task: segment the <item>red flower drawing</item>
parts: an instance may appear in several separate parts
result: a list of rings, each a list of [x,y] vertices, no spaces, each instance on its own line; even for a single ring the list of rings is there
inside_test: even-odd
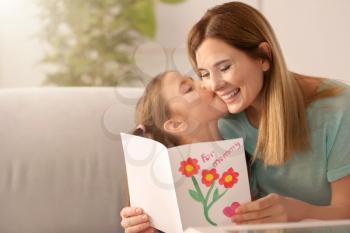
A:
[[[239,174],[240,173],[235,172],[232,167],[227,170],[227,171],[223,173],[222,177],[219,179],[219,183],[220,185],[224,185],[225,188],[229,188],[233,187],[234,184],[238,182],[237,176],[238,178]]]
[[[198,161],[197,159],[188,158],[187,160],[182,161],[180,165],[181,165],[179,169],[180,172],[187,177],[190,177],[196,174],[200,168],[198,164],[197,165]]]
[[[215,168],[214,168],[210,170],[203,170],[202,173],[202,183],[206,185],[208,187],[210,187],[215,180],[219,178],[219,174],[217,173]]]

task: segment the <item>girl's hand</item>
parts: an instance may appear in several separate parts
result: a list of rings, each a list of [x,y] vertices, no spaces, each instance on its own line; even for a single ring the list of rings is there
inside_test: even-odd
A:
[[[155,233],[156,231],[157,230],[150,226],[149,216],[143,213],[145,212],[140,208],[136,207],[126,207],[121,210],[120,214],[122,219],[121,224],[121,226],[125,229],[125,233]]]
[[[284,197],[274,193],[267,195],[267,196],[251,202],[243,204],[238,208],[236,210],[236,215],[231,219],[233,223],[242,224],[256,224],[278,222],[286,222],[299,221],[308,217],[306,215],[310,205],[304,202],[295,199]]]

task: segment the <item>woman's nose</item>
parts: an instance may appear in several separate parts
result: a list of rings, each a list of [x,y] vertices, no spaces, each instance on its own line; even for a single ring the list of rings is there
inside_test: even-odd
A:
[[[222,88],[224,84],[224,80],[221,77],[213,76],[210,79],[210,90],[214,92]]]

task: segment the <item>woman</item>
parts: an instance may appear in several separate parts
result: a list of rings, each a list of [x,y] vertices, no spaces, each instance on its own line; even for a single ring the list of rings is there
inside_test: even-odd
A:
[[[212,92],[201,88],[199,81],[194,81],[191,77],[187,77],[173,71],[163,73],[152,80],[147,86],[143,95],[136,106],[136,119],[138,124],[133,133],[142,136],[154,139],[169,147],[185,144],[208,141],[214,141],[222,139],[219,133],[218,124],[218,119],[228,112],[226,106],[223,101]],[[156,230],[150,226],[149,217],[145,214],[141,208],[129,207],[125,207],[121,212],[122,221],[121,224],[127,233],[140,232],[155,232]]]
[[[350,218],[350,202],[348,198],[350,194],[350,148],[348,144],[350,133],[350,91],[348,86],[329,80],[299,75],[288,71],[283,56],[271,27],[265,18],[253,8],[242,3],[230,2],[216,7],[208,11],[192,29],[188,39],[188,48],[191,61],[206,88],[216,93],[226,104],[231,114],[219,121],[220,132],[225,138],[244,137],[246,150],[254,157],[253,173],[256,178],[253,188],[257,186],[262,198],[241,206],[232,220],[236,223],[261,223],[293,221],[310,218],[319,219],[331,219]],[[135,226],[138,218],[137,208],[124,209],[124,219],[129,220],[131,225]]]
[[[329,80],[301,75],[288,71],[281,50],[271,27],[265,18],[255,9],[245,4],[237,2],[229,2],[211,9],[193,26],[188,38],[188,50],[191,62],[206,88],[216,93],[226,104],[231,114],[219,121],[220,132],[226,138],[244,137],[246,149],[252,155],[255,162],[252,168],[256,178],[255,183],[259,188],[261,198],[241,206],[232,220],[236,223],[260,223],[294,221],[305,219],[341,219],[350,218],[350,149],[349,143],[350,133],[350,90],[348,86]]]

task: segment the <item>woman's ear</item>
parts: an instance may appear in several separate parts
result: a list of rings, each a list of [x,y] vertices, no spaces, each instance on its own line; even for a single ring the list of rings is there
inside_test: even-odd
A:
[[[272,59],[271,47],[270,46],[267,42],[261,42],[259,46],[259,50],[264,54],[266,58],[262,58],[261,61],[262,70],[264,71],[264,72],[269,70],[270,68],[270,62]]]
[[[172,118],[166,121],[165,120],[163,127],[165,131],[171,134],[178,134],[182,133],[186,131],[188,127],[188,125],[183,119],[179,118]]]

